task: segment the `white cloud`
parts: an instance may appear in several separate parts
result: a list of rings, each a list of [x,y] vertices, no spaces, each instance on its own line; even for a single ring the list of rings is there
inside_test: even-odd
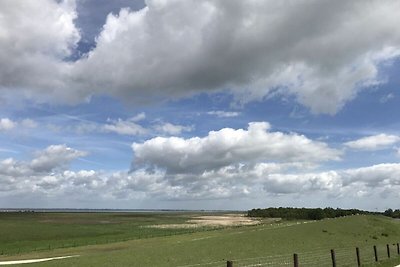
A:
[[[183,132],[189,132],[193,130],[195,126],[187,126],[165,122],[161,120],[156,120],[149,123],[145,121],[146,117],[145,113],[140,113],[132,117],[125,119],[117,118],[119,119],[107,119],[107,122],[103,123],[85,120],[77,120],[79,123],[64,124],[48,124],[47,128],[52,131],[57,132],[64,132],[66,131],[81,134],[96,132],[102,133],[107,132],[115,133],[120,135],[141,136],[146,136],[159,134],[164,135],[179,135]],[[37,126],[37,123],[31,120],[23,120],[20,124],[31,128]]]
[[[193,130],[193,126],[186,126],[174,124],[168,122],[164,122],[160,121],[153,122],[151,126],[145,127],[139,124],[138,122],[143,121],[146,117],[145,113],[139,113],[139,114],[126,120],[119,119],[115,120],[108,119],[109,123],[99,128],[107,132],[113,132],[122,135],[145,135],[154,134],[154,130],[160,134],[175,135],[179,135],[183,132],[188,132]]]
[[[103,130],[109,132],[113,132],[122,135],[142,135],[147,134],[148,130],[146,129],[142,126],[136,123],[137,119],[138,118],[134,118],[126,120],[119,119],[115,121],[111,120],[110,119],[111,124],[106,124],[103,126]]]
[[[371,188],[380,187],[400,187],[400,163],[389,163],[387,164],[380,164],[367,167],[345,170],[342,175],[345,185],[357,183],[361,183]]]
[[[312,112],[333,114],[365,88],[385,81],[379,71],[379,65],[383,62],[397,58],[400,53],[400,39],[399,20],[400,4],[397,0],[381,1],[324,1],[314,0],[286,1],[258,0],[247,2],[238,0],[228,1],[211,0],[207,1],[184,0],[168,1],[148,0],[144,9],[137,11],[122,9],[118,15],[109,14],[97,41],[96,46],[88,55],[77,62],[68,62],[64,59],[69,56],[80,38],[79,31],[74,24],[76,13],[74,1],[41,1],[5,0],[0,3],[0,37],[0,74],[1,88],[23,90],[27,96],[36,97],[43,101],[49,101],[53,98],[59,101],[83,101],[96,94],[106,94],[142,104],[165,99],[191,95],[196,92],[229,90],[234,93],[236,102],[242,104],[274,95],[293,96],[302,104],[310,108]]]
[[[388,194],[397,194],[400,189],[400,164],[396,163],[387,163],[358,168],[335,171],[335,170],[325,172],[305,173],[288,174],[282,173],[276,173],[266,176],[264,188],[267,192],[281,194],[301,193],[325,191],[331,196],[340,197],[348,196],[357,197],[367,197],[374,194],[381,194],[385,192]],[[357,191],[353,190],[357,187]]]
[[[165,175],[165,179],[170,184],[181,190],[175,192],[176,196],[167,196],[170,198],[180,199],[201,198],[211,198],[252,197],[262,189],[268,193],[275,194],[305,193],[314,191],[327,190],[326,185],[316,177],[309,181],[305,178],[301,179],[284,173],[293,172],[297,173],[303,171],[314,169],[316,165],[302,162],[295,162],[293,163],[267,163],[245,164],[234,164],[222,167],[214,170],[206,171],[200,174],[194,174],[190,173]]]
[[[34,171],[43,172],[47,172],[52,170],[61,166],[65,166],[73,160],[77,158],[86,156],[87,152],[76,150],[66,146],[67,145],[52,145],[43,150],[35,153],[35,158],[31,161],[30,166]]]
[[[63,60],[70,55],[75,47],[80,37],[79,31],[74,24],[74,19],[77,17],[74,0],[57,1],[51,0],[30,1],[18,0],[5,0],[0,2],[0,88],[12,91],[21,90],[25,92],[27,96],[36,97],[40,95],[39,99],[43,100],[52,101],[52,97],[56,96],[55,101],[64,101],[68,99],[81,99],[81,95],[74,88],[65,85],[65,81],[69,80],[70,63]]]
[[[28,165],[20,162],[15,161],[13,158],[8,158],[1,161],[0,162],[0,167],[1,165],[0,172],[1,176],[6,175],[6,176],[17,177],[21,177],[23,176],[31,173],[31,171]]]
[[[387,148],[399,142],[400,142],[400,137],[395,135],[391,135],[383,134],[384,133],[376,135],[360,138],[360,139],[344,143],[344,145],[350,148],[358,150],[378,150]]]
[[[304,195],[324,193],[328,198],[360,198],[384,194],[396,194],[400,188],[400,164],[380,164],[362,168],[339,171],[301,173],[301,166],[279,166],[279,164],[266,164],[262,163],[249,167],[228,166],[215,171],[205,172],[199,175],[187,174],[176,174],[172,177],[162,171],[149,172],[143,168],[130,173],[121,171],[113,172],[106,172],[90,170],[70,171],[70,170],[47,173],[31,173],[19,165],[19,171],[7,176],[0,174],[1,191],[10,193],[14,192],[41,192],[47,195],[91,197],[98,199],[156,199],[163,200],[167,199],[180,200],[241,198],[250,198],[260,194],[285,195]],[[17,163],[8,161],[8,165]],[[354,190],[357,186],[356,195]]]
[[[0,131],[5,131],[13,129],[16,125],[13,121],[7,118],[1,118],[0,121]]]
[[[265,122],[254,122],[249,124],[248,130],[225,128],[218,131],[212,131],[205,137],[194,137],[187,139],[175,137],[163,138],[165,137],[158,137],[148,140],[143,143],[134,143],[132,147],[135,155],[134,166],[150,166],[167,170],[168,173],[197,173],[216,169],[233,164],[244,163],[254,163],[262,161],[293,162],[318,162],[339,159],[341,152],[337,150],[330,148],[324,143],[311,140],[302,135],[293,134],[285,134],[281,132],[269,132],[270,125]]]
[[[192,126],[188,126],[178,125],[170,123],[166,122],[168,123],[162,123],[154,126],[154,129],[159,132],[162,133],[170,135],[179,135],[183,132],[189,132],[193,130],[193,128]]]
[[[336,190],[341,190],[342,182],[337,172],[333,171],[329,171],[331,172],[326,172],[314,174],[272,174],[268,176],[264,183],[264,189],[268,192],[276,194],[301,193],[321,191],[328,191],[332,192]]]
[[[63,175],[67,181],[68,180],[73,186],[82,187],[91,190],[95,190],[106,186],[106,184],[107,180],[105,179],[101,173],[92,170],[86,171],[88,170],[81,170],[77,172],[69,171],[65,171],[64,170]]]
[[[97,42],[97,48],[77,64],[78,75],[89,80],[98,87],[111,88],[113,94],[141,101],[145,99],[187,95],[200,90],[216,90],[231,88],[240,103],[260,99],[271,94],[276,88],[284,95],[294,95],[300,103],[309,107],[313,112],[334,113],[355,96],[360,89],[383,81],[378,76],[378,63],[399,56],[400,32],[396,25],[400,22],[397,15],[400,10],[400,4],[396,1],[343,2],[299,1],[283,4],[272,1],[253,1],[249,3],[241,1],[169,1],[147,1],[147,7],[135,13],[124,8],[118,15],[109,15]],[[358,38],[353,38],[356,31]]]
[[[18,128],[19,130],[22,128],[36,128],[38,125],[36,121],[27,118],[20,121],[14,121],[8,118],[1,118],[0,121],[0,132],[3,131],[9,131]]]
[[[209,115],[214,115],[221,118],[227,117],[225,118],[232,117],[236,117],[240,115],[240,112],[232,112],[222,111],[218,110],[220,111],[210,111],[206,113]]]
[[[181,200],[221,199],[242,198],[250,199],[257,197],[264,199],[269,196],[314,196],[325,197],[334,201],[338,199],[352,200],[369,198],[373,196],[379,199],[389,196],[397,197],[400,189],[400,164],[396,163],[381,164],[354,169],[323,171],[317,171],[317,165],[311,162],[282,162],[230,163],[230,164],[196,173],[190,170],[178,173],[172,173],[165,170],[142,168],[129,172],[123,171],[106,172],[99,170],[80,170],[74,171],[66,169],[64,164],[87,154],[62,145],[53,145],[35,154],[33,159],[29,161],[17,161],[11,158],[0,160],[0,196],[22,194],[27,196],[36,194],[49,198],[70,199],[102,201],[111,201],[132,199],[147,200]]]
[[[30,161],[18,161],[12,158],[8,158],[0,161],[0,185],[1,191],[8,192],[18,191],[24,193],[32,193],[38,186],[42,185],[48,189],[52,188],[56,188],[60,185],[57,183],[59,175],[68,165],[72,161],[77,158],[88,155],[86,152],[77,150],[70,148],[65,145],[51,145],[45,149],[34,153],[34,158]]]

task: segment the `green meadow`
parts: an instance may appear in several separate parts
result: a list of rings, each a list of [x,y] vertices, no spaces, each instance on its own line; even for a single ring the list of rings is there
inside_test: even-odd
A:
[[[292,266],[293,252],[298,254],[300,266],[331,266],[330,249],[335,249],[337,266],[356,266],[355,248],[359,247],[363,266],[393,266],[400,263],[400,257],[397,253],[396,245],[400,240],[400,221],[381,216],[361,215],[314,221],[265,221],[258,225],[248,226],[222,227],[170,228],[155,228],[151,226],[170,224],[176,225],[185,223],[196,215],[191,213],[20,213],[1,213],[0,221],[0,261],[51,257],[71,255],[79,255],[78,257],[33,264],[28,266],[200,266],[226,266],[226,260],[232,260],[235,266]],[[377,246],[379,262],[375,265],[373,245]],[[388,259],[386,244],[388,244],[392,258]]]
[[[183,224],[195,214],[182,212],[172,213],[174,212],[154,213],[149,212],[137,213],[44,213],[16,212],[14,213],[0,213],[0,255],[8,255],[17,254],[39,250],[46,250],[58,248],[73,247],[86,245],[103,244],[136,239],[144,239],[153,237],[174,235],[198,231],[211,230],[207,228],[202,228],[190,229],[177,227],[172,229],[155,228],[149,226],[169,224]]]

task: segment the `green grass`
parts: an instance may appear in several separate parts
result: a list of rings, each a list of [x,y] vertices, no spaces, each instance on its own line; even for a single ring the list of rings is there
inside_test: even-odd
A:
[[[294,253],[298,253],[301,266],[330,266],[330,249],[335,249],[338,266],[356,266],[355,247],[360,247],[363,263],[373,265],[373,245],[377,245],[380,258],[381,266],[393,266],[400,263],[400,258],[396,254],[395,246],[391,245],[392,260],[388,262],[386,254],[386,244],[400,243],[400,221],[378,216],[353,216],[349,217],[304,223],[289,222],[206,231],[168,236],[160,236],[106,244],[76,247],[37,252],[31,252],[23,255],[1,256],[0,260],[23,258],[38,258],[42,257],[79,254],[81,257],[30,265],[31,266],[183,266],[193,264],[202,264],[206,266],[226,266],[226,260],[234,260],[234,266],[245,266],[261,263],[273,263],[269,266],[292,266],[291,262]],[[186,215],[148,215],[140,218],[141,222],[125,222],[129,224],[153,224],[158,220],[171,223],[184,222]],[[94,226],[97,230],[86,235],[87,239],[98,238],[92,235],[97,231],[101,233],[111,233],[117,229],[115,225],[110,223],[101,225],[87,222],[83,224],[88,229]],[[70,229],[68,225],[79,225],[83,223],[67,219],[62,228]],[[71,235],[74,231],[60,232],[60,237],[66,234]],[[45,232],[46,227],[40,229]],[[287,265],[279,265],[287,262]],[[132,235],[127,232],[126,236]],[[207,264],[212,262],[216,264]]]
[[[161,236],[166,236],[205,230],[207,230],[202,228],[196,229],[163,229],[149,228],[145,226],[160,224],[183,224],[193,215],[189,213],[22,213],[18,213],[0,213],[0,255],[9,255],[38,250],[47,250],[57,248],[109,243],[134,239],[140,239]]]

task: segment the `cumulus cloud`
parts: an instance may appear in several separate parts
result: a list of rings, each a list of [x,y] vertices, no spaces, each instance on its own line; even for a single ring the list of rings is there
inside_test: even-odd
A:
[[[22,90],[29,96],[36,97],[39,93],[41,101],[50,101],[49,95],[56,96],[56,100],[61,101],[68,99],[81,99],[81,95],[75,90],[64,83],[68,79],[71,66],[65,59],[71,54],[80,38],[79,31],[74,24],[74,20],[77,16],[75,2],[74,0],[54,1],[55,0],[23,1],[6,0],[0,2],[0,89],[13,90]]]
[[[61,166],[65,166],[69,164],[73,160],[77,158],[86,156],[87,152],[76,150],[66,146],[67,145],[52,145],[43,150],[35,153],[35,158],[31,161],[30,166],[34,171],[43,172],[48,172],[52,170]]]
[[[350,169],[339,171],[313,172],[301,172],[300,165],[294,166],[264,163],[257,164],[251,167],[241,166],[229,166],[213,171],[208,171],[199,175],[187,174],[175,174],[173,179],[169,174],[159,170],[151,171],[140,169],[129,173],[123,171],[109,172],[89,170],[72,171],[68,170],[45,173],[30,172],[26,170],[27,165],[16,165],[15,161],[8,159],[0,162],[1,166],[9,166],[14,165],[14,171],[8,170],[8,174],[0,173],[1,192],[9,194],[20,192],[38,192],[45,195],[90,198],[115,200],[120,199],[146,199],[173,200],[224,199],[245,197],[250,198],[256,195],[296,195],[323,194],[327,197],[334,198],[348,197],[357,198],[379,194],[396,194],[400,188],[400,164],[381,164],[355,169]],[[354,188],[357,187],[356,194]]]
[[[0,24],[2,40],[0,46],[0,79],[2,88],[23,88],[27,95],[41,94],[41,101],[46,94],[62,101],[84,100],[95,94],[107,94],[142,104],[154,101],[190,95],[199,92],[215,92],[227,89],[234,94],[236,103],[243,104],[276,94],[293,96],[302,104],[310,108],[312,112],[334,114],[347,102],[354,98],[361,89],[384,82],[384,78],[379,74],[379,65],[383,62],[397,58],[400,53],[399,2],[395,0],[383,1],[294,1],[230,1],[210,0],[206,1],[184,0],[165,1],[155,0],[146,0],[146,7],[138,11],[123,9],[117,14],[109,14],[100,34],[97,38],[95,48],[77,62],[68,62],[64,59],[69,56],[80,38],[79,31],[74,24],[76,13],[74,1],[26,1],[7,0],[0,3]]]
[[[354,188],[357,187],[358,196],[361,197],[378,193],[396,194],[400,188],[400,164],[396,163],[388,163],[384,164],[379,164],[366,167],[348,169],[336,171],[300,173],[292,174],[279,173],[269,175],[265,180],[264,188],[267,192],[280,194],[313,192],[324,191],[337,197],[354,194]]]
[[[118,120],[108,119],[108,124],[103,125],[99,127],[96,127],[92,128],[93,130],[97,129],[108,132],[113,132],[122,135],[143,135],[147,134],[151,131],[138,123],[146,118],[146,114],[142,112],[132,117],[125,120],[119,118]]]
[[[208,115],[212,115],[216,116],[220,118],[223,118],[236,117],[240,115],[240,112],[232,112],[217,110],[219,111],[211,111],[207,112]]]
[[[264,182],[264,190],[271,193],[277,194],[300,193],[310,192],[325,191],[333,192],[335,190],[341,190],[342,182],[338,173],[334,171],[319,173],[293,174],[284,174],[280,173],[276,174],[272,174],[267,177]]]
[[[77,158],[88,155],[86,152],[73,149],[64,145],[51,145],[45,149],[34,153],[32,161],[18,161],[12,158],[8,158],[0,161],[0,188],[5,192],[11,191],[26,192],[32,192],[36,188],[42,184],[48,188],[57,186],[56,182],[58,181],[59,173],[66,169],[71,161]],[[55,186],[51,186],[52,183]]]
[[[69,148],[64,145],[54,145],[36,153],[31,161],[18,161],[11,158],[0,160],[0,196],[24,194],[37,194],[47,197],[61,198],[65,197],[84,200],[104,200],[113,201],[121,199],[134,199],[147,200],[151,199],[166,200],[184,200],[246,198],[272,196],[307,195],[316,194],[330,198],[361,198],[376,195],[380,198],[384,196],[398,194],[400,187],[400,164],[396,163],[379,164],[360,168],[355,168],[342,170],[318,171],[318,165],[311,162],[258,162],[251,164],[234,162],[217,168],[210,168],[196,173],[190,170],[184,172],[172,173],[167,170],[157,169],[141,168],[130,171],[69,170],[65,164],[79,157],[86,156],[85,152]]]
[[[396,163],[390,163],[386,164],[379,164],[368,167],[347,170],[343,172],[343,179],[345,184],[350,184],[358,182],[366,185],[372,188],[382,186],[389,186],[391,187],[396,186],[400,186],[400,164]]]
[[[33,154],[33,159],[29,161],[18,161],[11,158],[0,161],[0,186],[5,194],[28,193],[36,192],[48,196],[56,196],[97,197],[113,199],[170,199],[177,200],[200,199],[223,199],[241,197],[249,197],[256,192],[261,193],[263,188],[268,188],[267,193],[276,194],[293,194],[295,180],[286,178],[285,174],[316,170],[320,162],[340,159],[340,151],[330,148],[326,144],[308,139],[304,136],[291,133],[272,132],[268,123],[250,123],[247,129],[234,129],[226,128],[219,131],[210,132],[207,136],[184,139],[175,137],[157,137],[140,144],[133,144],[135,168],[129,171],[118,171],[110,172],[98,170],[68,170],[68,164],[77,158],[87,156],[86,152],[78,150],[62,145],[53,145]],[[298,193],[310,192],[314,190],[329,191],[331,187],[326,179],[306,178],[297,181],[304,184]]]
[[[291,184],[288,180],[289,175],[284,174],[294,172],[296,173],[308,170],[314,170],[315,164],[300,162],[294,162],[292,163],[267,163],[245,164],[234,164],[197,174],[192,173],[170,174],[165,174],[165,180],[180,191],[175,191],[175,197],[168,196],[175,199],[206,198],[250,197],[260,191],[262,187],[266,193],[276,194],[304,193],[314,191],[324,190],[324,188],[315,186],[313,187],[304,185],[309,182],[305,179],[293,178]],[[317,183],[319,178],[315,176],[313,184]]]
[[[318,162],[339,159],[341,152],[337,150],[330,148],[325,143],[313,141],[302,135],[292,133],[288,134],[280,132],[271,132],[269,123],[263,122],[254,122],[249,124],[248,129],[237,129],[225,128],[218,131],[212,131],[205,137],[194,137],[187,139],[175,137],[158,137],[148,140],[143,143],[134,143],[132,147],[135,155],[134,166],[145,166],[164,169],[169,173],[197,173],[216,169],[233,164],[244,163],[254,163],[262,161],[295,162]]]
[[[344,145],[352,149],[361,150],[378,150],[387,148],[399,142],[400,142],[400,137],[395,135],[391,135],[383,134],[384,133],[376,135],[361,138],[357,140],[351,141],[344,143]]]
[[[17,161],[12,158],[8,158],[1,161],[0,162],[0,166],[1,166],[0,170],[0,174],[3,176],[4,175],[12,177],[18,177],[32,173],[31,172],[31,170],[28,165],[22,162]]]
[[[201,90],[216,90],[230,88],[238,96],[237,101],[243,103],[265,97],[278,87],[280,93],[295,95],[299,102],[309,107],[315,112],[334,113],[357,94],[360,89],[380,82],[378,75],[378,63],[397,57],[399,53],[400,32],[397,28],[400,5],[397,1],[344,2],[314,1],[298,1],[284,4],[273,1],[253,1],[249,3],[241,1],[147,1],[147,7],[137,12],[124,9],[117,15],[109,15],[94,50],[77,64],[78,72],[98,86],[104,84],[107,89],[112,88],[112,93],[130,98],[179,96]],[[144,95],[142,88],[148,89]],[[356,31],[358,38],[353,38]]]
[[[222,168],[216,171],[205,172],[200,175],[186,174],[177,174],[172,177],[161,170],[151,171],[144,169],[139,169],[132,172],[121,171],[111,172],[88,170],[75,171],[58,169],[46,172],[34,171],[27,162],[18,162],[12,159],[7,159],[0,162],[0,166],[9,166],[0,170],[0,180],[1,190],[8,194],[26,192],[37,192],[50,196],[73,196],[116,199],[160,199],[164,200],[215,199],[238,197],[248,197],[252,192],[257,191],[266,174],[300,167],[301,164],[258,164],[250,168],[243,166],[231,166]]]

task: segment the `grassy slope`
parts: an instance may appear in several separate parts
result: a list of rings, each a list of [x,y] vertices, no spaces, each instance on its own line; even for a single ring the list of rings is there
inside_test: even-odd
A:
[[[298,253],[302,266],[323,266],[329,262],[329,248],[337,249],[338,267],[346,263],[354,267],[354,246],[360,246],[363,258],[372,259],[372,245],[377,244],[386,244],[400,241],[400,222],[386,218],[373,216],[353,216],[351,217],[327,220],[302,224],[290,223],[260,226],[245,227],[164,237],[151,238],[104,245],[89,246],[57,250],[41,253],[34,253],[18,256],[20,258],[39,257],[51,255],[63,255],[80,254],[82,257],[32,265],[31,266],[177,266],[189,264],[205,263],[219,261],[216,265],[208,266],[224,266],[224,261],[231,259],[235,260],[256,257],[268,257],[259,260],[261,262],[270,261],[290,261],[293,252]],[[252,264],[258,260],[238,260],[236,267],[240,264]],[[380,255],[384,255],[384,246],[379,246]],[[323,257],[326,261],[318,263],[319,257]],[[282,258],[275,255],[286,255]],[[1,261],[7,257],[0,257]],[[393,255],[396,250],[392,249]]]

